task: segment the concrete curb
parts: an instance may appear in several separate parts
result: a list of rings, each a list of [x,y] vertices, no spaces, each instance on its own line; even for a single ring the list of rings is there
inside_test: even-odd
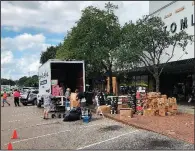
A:
[[[148,128],[145,128],[141,126],[133,124],[127,122],[113,117],[106,114],[104,114],[104,117],[108,118],[112,120],[114,120],[118,122],[122,123],[126,125],[131,126],[135,128],[144,130],[160,134],[165,135],[165,136],[180,140],[191,144],[195,144],[186,140],[180,139],[182,138],[175,137],[166,133],[155,131]],[[91,109],[92,112],[95,113],[95,109]]]

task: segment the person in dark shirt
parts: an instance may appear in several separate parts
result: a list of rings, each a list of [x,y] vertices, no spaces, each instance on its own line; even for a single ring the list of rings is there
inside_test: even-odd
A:
[[[83,109],[86,105],[86,103],[85,92],[78,92],[77,95],[77,100],[79,101],[81,109],[82,107]]]

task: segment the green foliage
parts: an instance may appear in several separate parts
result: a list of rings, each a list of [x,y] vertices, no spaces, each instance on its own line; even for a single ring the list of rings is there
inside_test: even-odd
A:
[[[85,60],[87,77],[89,77],[100,74],[100,73],[107,72],[111,73],[112,71],[113,65],[115,65],[115,60],[116,58],[115,53],[120,43],[120,25],[117,17],[114,13],[114,10],[118,8],[118,7],[108,2],[105,6],[105,10],[101,10],[95,7],[91,6],[87,7],[82,11],[82,15],[80,19],[77,23],[72,29],[69,33],[64,41],[63,45],[58,50],[56,54],[56,58],[61,59],[68,59]]]
[[[46,49],[46,51],[42,52],[41,55],[40,59],[40,63],[43,64],[49,60],[50,59],[55,59],[57,50],[57,48],[58,50],[61,45],[61,42],[59,45],[55,46],[51,46]]]
[[[31,76],[33,77],[27,77],[25,76],[21,78],[18,80],[18,84],[19,86],[34,87],[38,87],[38,76],[36,75]]]
[[[13,86],[17,83],[16,82],[10,79],[6,79],[2,78],[1,81],[1,85],[9,85]]]

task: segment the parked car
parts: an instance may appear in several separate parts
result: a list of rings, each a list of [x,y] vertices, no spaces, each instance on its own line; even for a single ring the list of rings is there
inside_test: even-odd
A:
[[[29,104],[36,105],[37,103],[37,94],[40,92],[37,90],[33,90],[35,91],[29,91],[25,93],[22,94],[20,98],[20,102],[25,106]]]

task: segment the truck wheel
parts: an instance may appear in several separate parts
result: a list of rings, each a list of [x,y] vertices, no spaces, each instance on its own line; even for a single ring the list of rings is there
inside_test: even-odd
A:
[[[27,106],[27,103],[21,103],[25,106]]]
[[[58,118],[61,118],[61,114],[60,115],[59,113]]]
[[[37,107],[40,108],[41,107],[41,103],[37,103]]]
[[[57,116],[54,114],[52,114],[51,117],[54,118]]]
[[[35,98],[32,103],[32,105],[37,105],[37,100]]]

